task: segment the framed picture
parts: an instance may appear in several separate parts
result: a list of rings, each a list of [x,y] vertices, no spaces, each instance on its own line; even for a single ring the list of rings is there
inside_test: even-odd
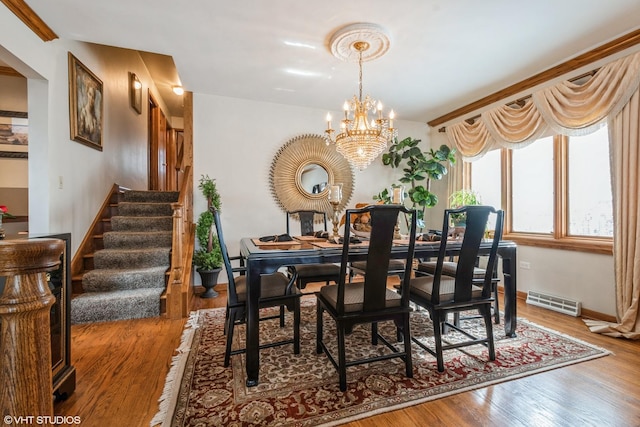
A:
[[[139,114],[143,113],[142,112],[142,85],[136,74],[131,72],[129,77],[130,89],[130,100],[132,108]]]
[[[102,143],[103,121],[103,84],[101,80],[69,52],[69,82],[70,114],[70,129],[71,139],[84,144],[98,150],[102,151],[103,147]]]
[[[0,144],[16,146],[24,146],[28,145],[28,122],[27,113],[25,112],[10,111],[0,110]]]

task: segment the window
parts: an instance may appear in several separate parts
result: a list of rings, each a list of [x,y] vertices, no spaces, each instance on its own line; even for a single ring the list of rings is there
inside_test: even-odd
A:
[[[521,244],[606,253],[611,253],[613,229],[612,203],[609,161],[608,130],[605,125],[597,131],[586,136],[572,137],[558,135],[542,138],[521,149],[511,150],[494,150],[471,164],[471,188],[481,195],[483,203],[506,209],[505,237]]]
[[[613,237],[613,229],[612,198],[611,189],[609,153],[607,128],[605,127],[596,132],[585,136],[570,138],[568,144],[568,204],[569,234],[577,236],[600,236]]]
[[[554,175],[553,136],[538,140],[524,148],[513,151],[511,164],[512,190],[511,198],[512,206],[512,231],[519,232],[546,233],[553,233],[554,227]]]
[[[482,204],[492,206],[497,209],[503,209],[502,205],[501,186],[501,150],[494,150],[489,152],[477,161],[473,162],[471,170],[471,181],[473,184],[473,189],[477,192],[481,199]],[[494,224],[489,222],[488,226],[490,229],[494,228]],[[495,218],[490,215],[490,219],[495,223]]]

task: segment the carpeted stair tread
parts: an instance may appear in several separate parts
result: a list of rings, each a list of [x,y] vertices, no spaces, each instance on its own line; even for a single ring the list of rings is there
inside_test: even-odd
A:
[[[172,231],[132,232],[111,231],[103,233],[103,244],[105,249],[115,248],[126,249],[131,248],[133,249],[143,247],[149,248],[154,247],[172,247]]]
[[[130,249],[107,249],[99,250],[94,253],[94,265],[96,269],[107,269],[138,268],[145,267],[164,266],[168,267],[170,264],[170,256],[171,248],[164,247],[158,248]]]
[[[123,202],[118,204],[118,216],[172,216],[173,210],[170,203],[150,203],[128,202]]]
[[[179,193],[172,191],[142,191],[130,190],[124,192],[122,198],[123,202],[167,202],[169,203],[178,201]]]
[[[90,271],[83,275],[82,280],[82,285],[85,292],[95,292],[116,291],[129,289],[152,288],[160,288],[164,289],[166,277],[167,267],[163,266],[154,267],[131,269],[98,269]]]
[[[144,288],[138,289],[105,292],[92,292],[80,294],[71,300],[71,322],[74,324],[150,317],[159,316],[160,312],[160,297],[164,290],[163,288]]]
[[[111,231],[167,231],[173,229],[173,216],[149,216],[145,217],[125,216],[113,216],[111,219]]]

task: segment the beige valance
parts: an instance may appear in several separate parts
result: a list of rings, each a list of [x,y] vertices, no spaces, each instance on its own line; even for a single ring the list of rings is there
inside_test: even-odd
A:
[[[640,84],[640,51],[612,62],[600,68],[593,77],[583,84],[578,84],[566,81],[535,92],[521,107],[505,105],[483,112],[478,120],[471,124],[461,121],[447,127],[447,135],[450,142],[461,153],[464,160],[470,161],[481,157],[490,150],[503,147],[512,148],[523,147],[539,138],[550,128],[556,133],[571,135],[580,135],[590,133],[606,121],[607,117],[616,115],[627,103]]]

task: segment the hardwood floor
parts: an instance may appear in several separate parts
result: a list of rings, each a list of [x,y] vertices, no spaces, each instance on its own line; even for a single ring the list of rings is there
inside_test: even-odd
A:
[[[610,356],[459,394],[346,424],[353,427],[388,426],[572,426],[640,426],[640,342],[612,338],[590,333],[580,319],[527,305],[524,301],[518,301],[518,316],[605,348],[615,353]],[[83,427],[98,426],[148,426],[158,407],[157,400],[161,394],[174,351],[178,346],[185,321],[154,318],[72,326],[72,359],[77,371],[77,389],[66,401],[55,404],[55,415],[80,416]],[[195,298],[193,309],[225,306],[225,297],[222,291],[220,297],[206,300]]]

